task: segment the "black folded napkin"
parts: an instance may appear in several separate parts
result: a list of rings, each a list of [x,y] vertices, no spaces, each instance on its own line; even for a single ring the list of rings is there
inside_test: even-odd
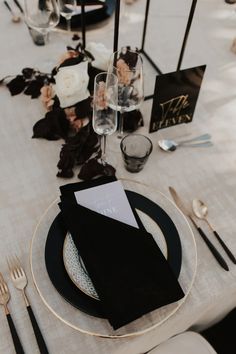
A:
[[[78,249],[89,274],[99,296],[105,313],[113,328],[116,329],[132,321],[149,312],[162,306],[176,301],[183,297],[184,294],[168,263],[162,254],[151,234],[142,229],[138,229],[90,210],[75,203],[73,197],[70,204],[69,201],[74,186],[70,185],[61,187],[62,194],[60,206],[64,221],[73,238],[75,244]],[[94,183],[103,183],[100,179]],[[79,190],[77,182],[77,190]]]

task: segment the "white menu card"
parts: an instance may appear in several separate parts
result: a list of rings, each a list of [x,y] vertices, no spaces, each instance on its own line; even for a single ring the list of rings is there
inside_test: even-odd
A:
[[[106,216],[138,228],[138,224],[137,223],[121,182],[119,181],[115,181],[108,183],[104,184],[87,189],[75,192],[75,195],[77,203],[87,208]]]

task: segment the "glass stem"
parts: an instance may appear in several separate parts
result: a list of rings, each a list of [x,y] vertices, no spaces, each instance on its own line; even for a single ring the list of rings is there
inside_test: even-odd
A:
[[[67,31],[70,32],[71,32],[71,18],[67,18]]]
[[[106,135],[102,135],[101,138],[101,161],[104,166],[106,163]]]
[[[120,140],[123,136],[123,132],[124,134],[123,129],[123,122],[124,124],[123,119],[123,113],[121,110],[119,113],[119,123],[118,136],[117,136]]]

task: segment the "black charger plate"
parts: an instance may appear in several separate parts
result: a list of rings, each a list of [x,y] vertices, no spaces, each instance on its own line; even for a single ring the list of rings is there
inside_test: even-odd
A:
[[[90,315],[102,318],[105,318],[102,309],[101,303],[97,300],[92,298],[79,290],[71,280],[66,271],[63,260],[63,248],[65,237],[68,231],[63,223],[62,215],[60,212],[54,220],[49,230],[45,247],[45,261],[48,274],[52,283],[61,296],[73,306]],[[173,222],[166,212],[158,205],[149,199],[133,191],[126,191],[127,196],[137,221],[140,227],[143,227],[135,209],[139,210],[147,215],[158,225],[162,232],[165,239],[168,253],[167,260],[175,275],[178,279],[181,270],[182,254],[181,244],[178,232]]]
[[[115,9],[116,0],[106,0],[101,8],[86,12],[86,9],[89,9],[89,5],[86,6],[86,2],[88,4],[90,3],[96,5],[96,1],[85,1],[85,22],[86,26],[96,25],[96,24],[106,20],[112,15]],[[72,16],[71,21],[71,26],[72,30],[77,30],[81,28],[81,14],[76,15]],[[61,16],[60,21],[58,26],[61,27],[66,28],[66,20],[65,18]],[[78,0],[77,2],[79,6],[80,5],[80,1]]]

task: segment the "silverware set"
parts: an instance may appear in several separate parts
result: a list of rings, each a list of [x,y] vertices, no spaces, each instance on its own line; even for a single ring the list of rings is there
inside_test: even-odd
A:
[[[28,313],[34,332],[40,353],[45,354],[49,353],[45,342],[32,309],[25,290],[28,282],[25,272],[21,264],[19,259],[15,256],[7,259],[8,266],[11,279],[15,288],[21,291],[25,304]],[[23,354],[24,352],[20,339],[18,335],[13,321],[8,307],[8,303],[10,299],[10,293],[6,282],[3,277],[3,276],[0,272],[0,303],[4,308],[7,319],[12,337],[16,353],[19,354]]]
[[[236,263],[236,259],[225,243],[217,232],[214,228],[210,223],[207,218],[208,210],[207,206],[200,200],[196,199],[194,199],[192,203],[192,205],[193,211],[196,217],[205,221],[208,225],[211,230],[221,245],[223,249],[224,249],[228,256],[235,265]]]
[[[194,226],[198,231],[200,235],[217,261],[221,266],[221,267],[227,271],[229,271],[229,268],[226,262],[222,256],[212,243],[198,224],[196,223],[195,218],[202,219],[206,222],[224,250],[233,263],[236,264],[236,259],[235,257],[220,236],[209,222],[207,218],[208,210],[206,205],[200,200],[194,199],[192,203],[192,210],[189,210],[185,205],[173,187],[169,187],[170,193],[176,204],[179,208],[191,221]]]
[[[177,141],[165,139],[157,141],[159,146],[163,151],[170,152],[174,152],[177,148],[181,146],[186,147],[198,148],[199,147],[203,148],[205,147],[209,147],[213,146],[213,144],[210,140],[212,135],[208,134],[204,134],[199,136],[185,140]]]

